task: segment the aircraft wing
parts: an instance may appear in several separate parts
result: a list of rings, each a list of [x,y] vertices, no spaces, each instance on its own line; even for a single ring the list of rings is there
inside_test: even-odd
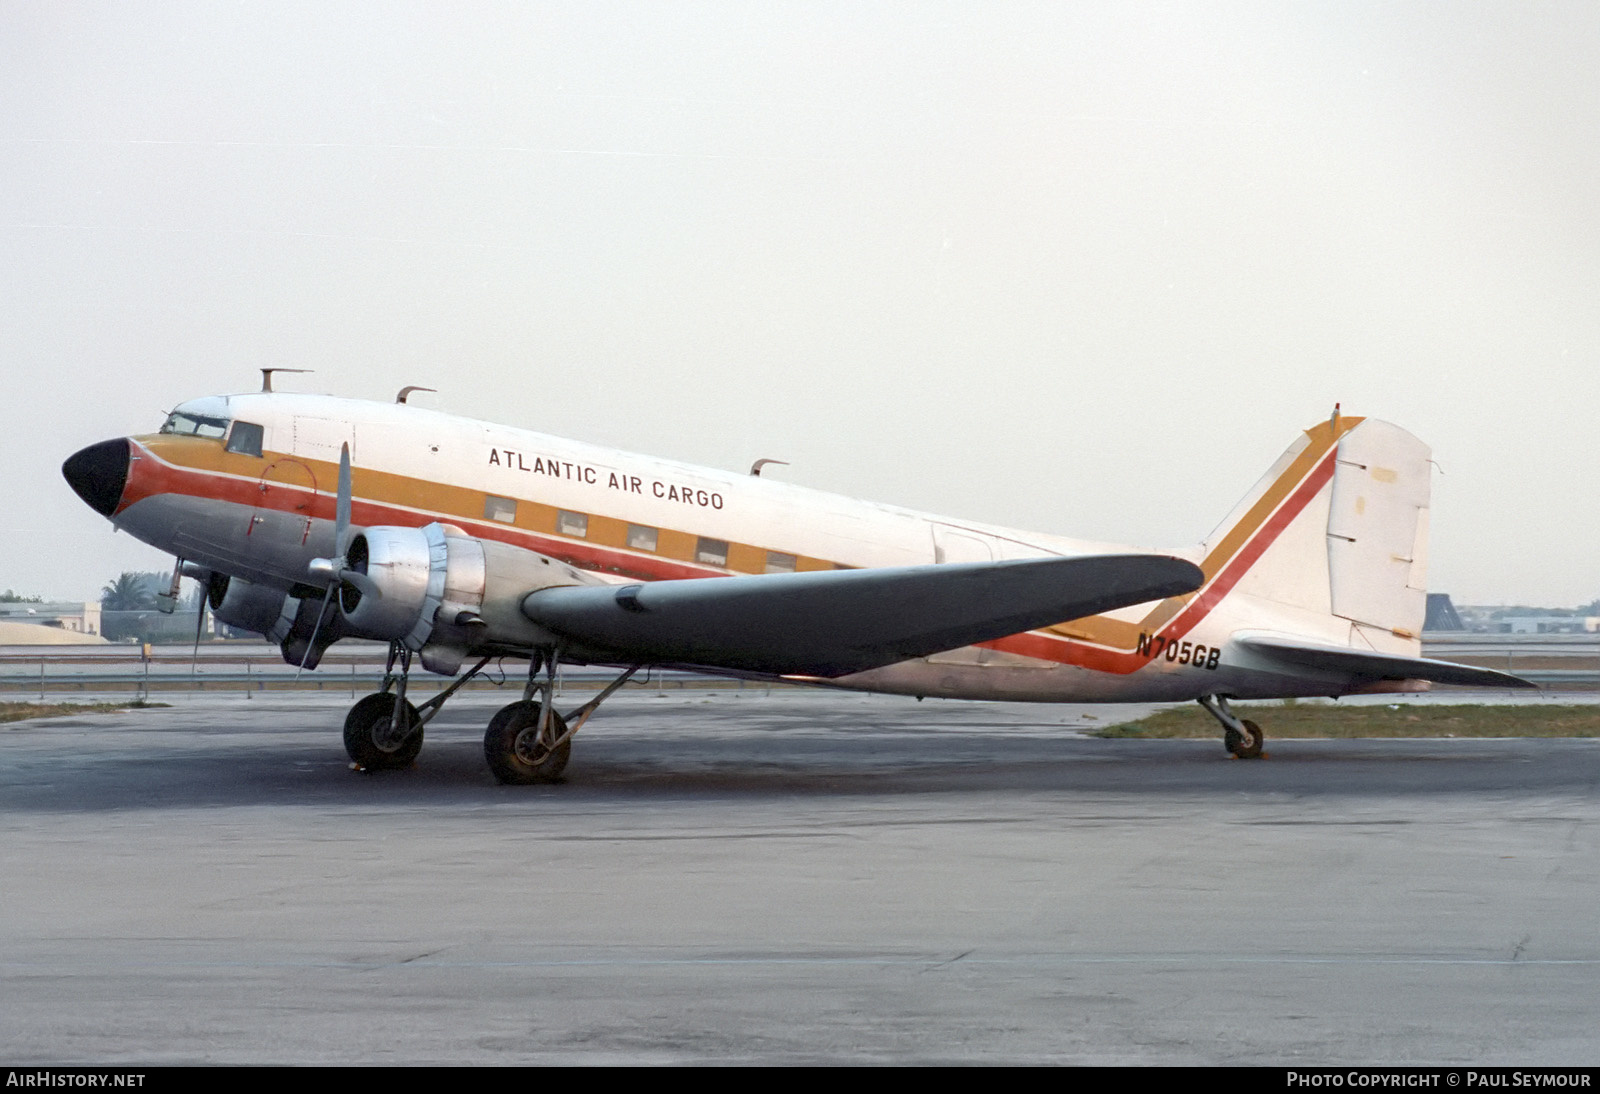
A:
[[[588,650],[605,651],[621,662],[692,665],[773,674],[837,677],[1127,606],[1193,591],[1203,583],[1202,570],[1186,560],[1163,555],[1098,555],[1012,561],[807,572],[744,577],[671,580],[639,585],[549,588],[531,593],[522,602],[525,617]]]
[[[1250,651],[1273,661],[1292,667],[1384,679],[1415,679],[1472,687],[1533,688],[1538,686],[1510,673],[1426,658],[1415,658],[1268,636],[1235,636],[1234,641]]]

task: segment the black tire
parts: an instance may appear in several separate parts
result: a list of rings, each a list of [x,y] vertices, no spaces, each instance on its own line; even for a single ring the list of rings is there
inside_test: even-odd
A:
[[[571,741],[566,741],[552,752],[543,751],[535,742],[542,704],[526,700],[510,704],[496,713],[490,723],[484,739],[485,758],[497,781],[507,785],[526,785],[558,782],[570,758]],[[559,713],[552,711],[553,731],[558,737],[566,733],[566,723]]]
[[[1264,735],[1258,724],[1250,720],[1241,720],[1241,724],[1247,729],[1248,737],[1231,728],[1225,729],[1225,746],[1228,752],[1241,759],[1258,759],[1263,757]]]
[[[374,739],[374,730],[392,715],[395,697],[392,693],[376,693],[360,699],[348,713],[344,727],[344,745],[351,760],[365,770],[394,770],[406,768],[415,762],[423,743],[423,729],[417,726],[396,748],[384,749]],[[409,726],[415,726],[418,716],[417,707],[406,701],[403,712]]]

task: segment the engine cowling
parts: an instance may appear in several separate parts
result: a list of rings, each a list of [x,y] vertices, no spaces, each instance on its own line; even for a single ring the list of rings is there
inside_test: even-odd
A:
[[[544,588],[594,583],[599,580],[540,554],[495,541],[478,539],[452,526],[436,523],[417,528],[382,526],[360,530],[352,537],[346,556],[346,568],[365,574],[382,594],[371,598],[347,582],[339,594],[343,634],[386,641],[399,641],[420,654],[424,668],[447,675],[456,673],[468,652],[507,649],[523,650],[548,637],[517,608],[528,593]]]
[[[292,624],[299,603],[285,589],[258,584],[222,573],[213,573],[207,583],[207,602],[215,618],[228,626],[258,633],[280,642]]]
[[[348,628],[361,636],[389,641],[406,640],[420,627],[424,639],[433,619],[423,620],[435,564],[433,556],[436,547],[442,556],[443,570],[448,572],[448,545],[439,525],[428,525],[427,530],[397,527],[374,527],[357,533],[351,540],[346,557],[346,567],[370,577],[382,595],[376,598],[365,596],[356,587],[346,584],[340,590],[340,607]]]
[[[229,626],[259,633],[279,646],[286,663],[315,669],[328,646],[347,634],[341,618],[331,612],[319,621],[324,606],[321,597],[300,599],[281,588],[258,584],[220,573],[212,573],[207,582],[208,604],[217,620]]]

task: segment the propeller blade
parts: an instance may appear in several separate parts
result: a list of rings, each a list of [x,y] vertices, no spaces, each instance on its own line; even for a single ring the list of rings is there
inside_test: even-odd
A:
[[[206,586],[202,585],[197,610],[197,621],[191,663],[191,676],[192,680],[197,676],[197,670],[198,648],[203,630],[208,603]]]
[[[349,444],[342,442],[336,499],[335,528],[335,558],[310,560],[309,572],[312,577],[326,582],[326,591],[309,640],[296,673],[297,681],[315,650],[315,642],[335,591],[345,582],[364,594],[381,600],[381,591],[367,575],[348,570],[347,563],[352,514],[353,480]]]
[[[325,616],[334,591],[338,587],[336,583],[330,583],[321,605],[310,637],[295,675],[296,681],[298,681],[311,657],[315,647],[315,641],[320,629],[322,621]]]
[[[382,592],[378,583],[367,574],[351,569],[343,569],[338,574],[340,582],[350,585],[364,597],[369,597],[376,601],[382,599]]]
[[[351,465],[348,442],[341,445],[341,456],[336,499],[336,542],[335,549],[341,570],[347,555],[349,530],[351,525],[352,499],[353,490]]]

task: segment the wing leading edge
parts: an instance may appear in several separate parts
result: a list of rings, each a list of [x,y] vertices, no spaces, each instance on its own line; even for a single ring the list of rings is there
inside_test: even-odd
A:
[[[526,618],[588,649],[607,652],[624,662],[683,664],[771,674],[837,677],[1123,607],[1194,591],[1205,579],[1193,562],[1164,555],[1098,555],[1092,556],[665,581],[644,585],[551,588],[530,593],[521,604]]]
[[[1234,641],[1249,650],[1266,658],[1294,668],[1394,680],[1413,679],[1472,687],[1535,688],[1536,684],[1508,673],[1427,658],[1414,658],[1265,636],[1236,636]]]

